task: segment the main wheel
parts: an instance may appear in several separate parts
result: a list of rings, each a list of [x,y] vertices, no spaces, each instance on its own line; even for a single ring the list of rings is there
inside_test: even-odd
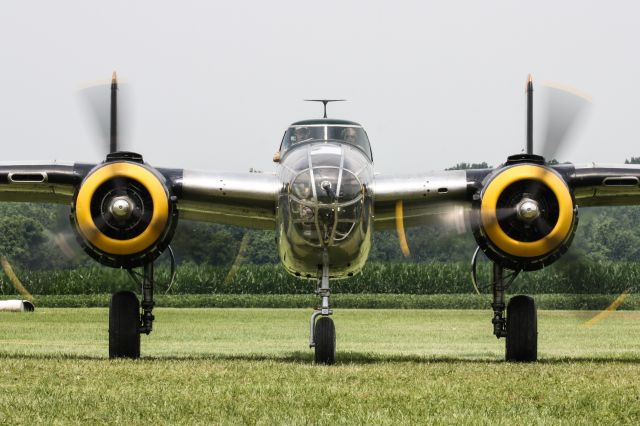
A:
[[[109,358],[140,358],[140,335],[139,331],[140,319],[140,305],[137,297],[133,292],[127,291],[121,291],[113,294],[109,307]]]
[[[315,348],[315,363],[322,364],[331,365],[335,363],[336,339],[335,328],[333,320],[329,317],[323,316],[316,321],[314,332]]]
[[[537,313],[534,299],[528,296],[522,295],[511,297],[507,307],[507,316],[506,361],[521,362],[535,362],[537,359]]]

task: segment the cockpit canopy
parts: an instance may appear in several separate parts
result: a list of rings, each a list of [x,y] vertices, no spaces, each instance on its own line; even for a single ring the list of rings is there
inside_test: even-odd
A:
[[[350,144],[362,150],[367,157],[372,161],[372,154],[368,137],[362,126],[357,123],[344,120],[321,119],[319,120],[309,120],[293,123],[286,131],[283,138],[280,151],[282,155],[295,145],[307,142],[329,141]]]

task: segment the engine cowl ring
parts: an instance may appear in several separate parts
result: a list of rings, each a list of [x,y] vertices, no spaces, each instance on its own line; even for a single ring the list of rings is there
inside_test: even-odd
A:
[[[92,257],[107,266],[129,268],[141,266],[156,259],[166,248],[171,240],[177,223],[177,210],[165,178],[157,171],[148,165],[129,161],[108,161],[97,166],[89,172],[77,190],[71,208],[71,221],[81,246]]]
[[[542,165],[525,163],[506,166],[489,175],[475,197],[472,216],[472,226],[475,239],[482,250],[490,259],[504,267],[515,270],[537,270],[554,262],[567,251],[574,236],[577,223],[577,209],[570,190],[562,176],[550,167]]]

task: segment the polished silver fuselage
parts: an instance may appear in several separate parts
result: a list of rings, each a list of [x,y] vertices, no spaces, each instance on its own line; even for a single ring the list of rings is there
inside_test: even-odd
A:
[[[276,216],[276,229],[279,254],[284,267],[291,273],[303,277],[315,277],[322,265],[324,255],[328,255],[330,278],[340,278],[353,275],[362,269],[370,252],[373,216],[372,184],[373,180],[373,164],[361,149],[350,144],[332,140],[303,142],[288,150],[281,159],[277,175],[282,185],[279,195]]]

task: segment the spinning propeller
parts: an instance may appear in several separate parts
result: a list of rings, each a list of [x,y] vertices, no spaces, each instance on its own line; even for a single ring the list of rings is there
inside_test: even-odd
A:
[[[572,131],[583,116],[590,102],[589,98],[573,89],[556,84],[548,84],[544,86],[546,98],[545,110],[546,116],[542,150],[544,157],[534,154],[533,133],[533,83],[530,75],[526,84],[527,101],[527,128],[526,149],[524,153],[510,156],[505,164],[492,171],[479,185],[471,210],[453,208],[443,216],[443,222],[453,224],[447,227],[460,233],[470,224],[481,248],[491,259],[505,267],[516,270],[522,269],[529,270],[538,269],[555,261],[566,249],[575,229],[575,209],[569,190],[560,172],[552,168],[545,159],[554,159],[559,150],[569,142]],[[410,255],[404,228],[403,204],[400,199],[396,204],[396,227],[401,249],[405,257]]]
[[[95,85],[82,90],[81,94],[90,108],[100,142],[109,147],[106,159],[87,172],[75,195],[71,208],[71,221],[78,240],[86,252],[95,259],[108,266],[130,268],[141,266],[154,260],[168,247],[177,223],[176,199],[165,177],[156,169],[144,162],[142,155],[121,149],[123,135],[128,135],[129,123],[128,104],[128,90],[124,103],[115,71],[109,85]]]
[[[131,85],[119,81],[115,70],[110,81],[100,81],[82,88],[78,93],[79,99],[88,120],[92,125],[93,132],[102,152],[106,154],[121,151],[128,151],[132,144],[133,116],[133,89]]]
[[[505,164],[487,176],[474,197],[474,208],[471,216],[472,230],[480,248],[489,258],[501,266],[513,270],[536,270],[555,262],[568,248],[572,240],[577,222],[577,210],[562,167],[552,167],[547,158],[534,154],[533,133],[533,84],[530,75],[527,84],[527,134],[526,153],[510,156]],[[553,157],[568,140],[572,129],[580,118],[588,105],[589,99],[573,90],[556,85],[547,85],[546,124],[545,138],[542,145],[544,154]]]

